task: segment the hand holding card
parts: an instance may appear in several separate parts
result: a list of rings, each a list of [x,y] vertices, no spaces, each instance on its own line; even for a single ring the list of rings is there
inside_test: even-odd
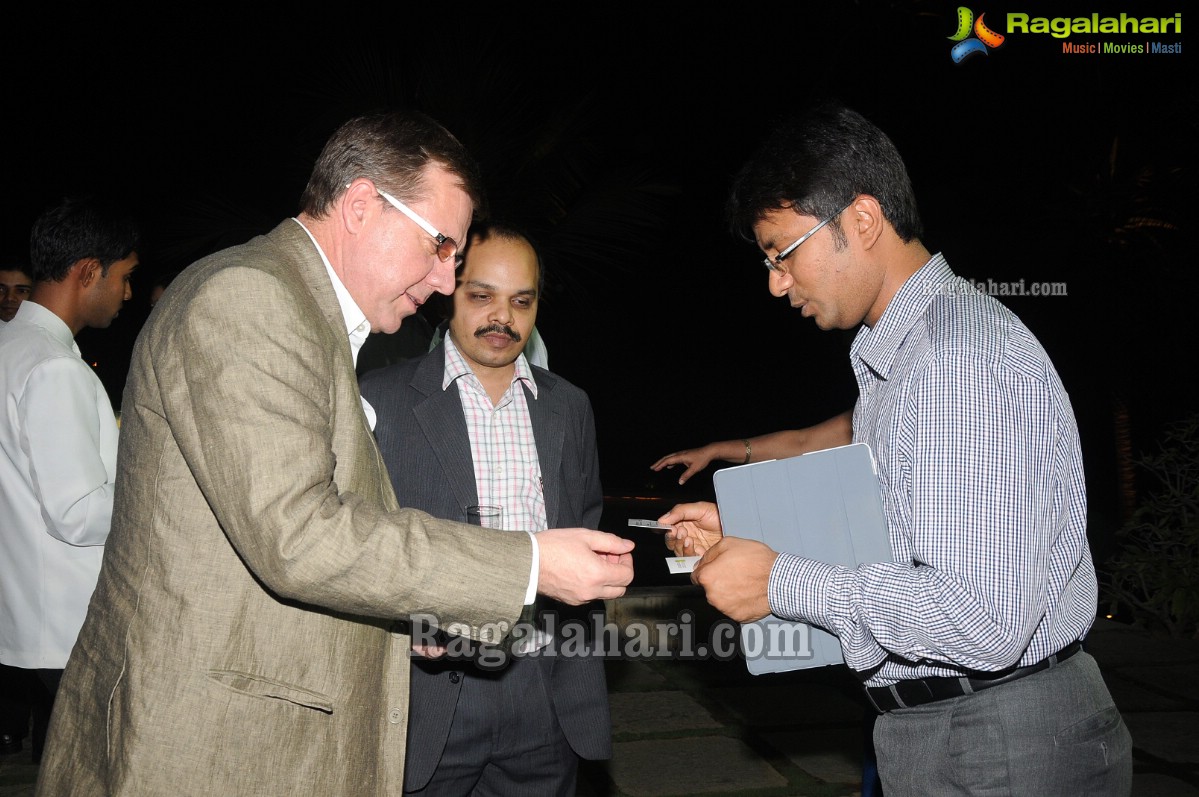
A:
[[[703,557],[699,556],[672,556],[665,559],[671,573],[681,574],[693,572],[695,565]],[[628,523],[630,527],[639,528],[647,531],[665,533],[671,531],[675,527],[646,519],[629,519]]]

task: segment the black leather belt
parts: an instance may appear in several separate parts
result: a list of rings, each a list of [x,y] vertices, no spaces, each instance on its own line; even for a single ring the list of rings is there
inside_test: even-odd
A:
[[[867,697],[880,713],[900,708],[905,708],[950,698],[962,696],[1017,680],[1031,674],[1054,667],[1082,650],[1082,641],[1076,641],[1050,656],[1034,664],[994,673],[989,677],[985,674],[978,674],[968,677],[934,677],[900,681],[890,686],[866,688]]]

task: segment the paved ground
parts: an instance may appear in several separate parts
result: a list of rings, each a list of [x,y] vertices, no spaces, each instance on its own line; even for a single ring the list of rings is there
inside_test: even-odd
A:
[[[681,661],[663,658],[612,660],[609,665],[615,756],[609,763],[584,767],[579,790],[580,797],[665,797],[669,795],[736,795],[740,797],[845,797],[859,793],[864,707],[846,671],[836,666],[769,676],[749,676],[742,661]],[[1136,771],[1133,794],[1137,797],[1172,797],[1199,793],[1199,641],[1168,640],[1102,620],[1088,638],[1088,647],[1099,662],[1133,735]],[[644,588],[610,607],[610,614],[623,622],[676,616],[679,603],[693,604],[696,597],[685,588]],[[37,773],[26,753],[0,757],[0,797],[29,797]],[[701,634],[710,618],[701,614],[696,622]]]

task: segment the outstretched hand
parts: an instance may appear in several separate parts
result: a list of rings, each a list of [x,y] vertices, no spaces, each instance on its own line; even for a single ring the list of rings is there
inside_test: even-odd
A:
[[[539,558],[538,593],[570,605],[579,605],[596,599],[610,599],[622,596],[633,577],[632,551],[634,542],[613,534],[579,528],[546,530],[538,533]]]
[[[684,465],[685,469],[678,479],[680,485],[684,484],[693,476],[704,469],[714,460],[721,459],[716,443],[711,443],[701,447],[682,450],[662,457],[650,466],[651,470],[658,471],[677,465]]]

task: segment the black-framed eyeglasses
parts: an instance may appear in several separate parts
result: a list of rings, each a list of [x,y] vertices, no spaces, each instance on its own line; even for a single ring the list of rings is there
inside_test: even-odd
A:
[[[385,200],[415,223],[423,230],[436,240],[436,254],[441,261],[448,261],[452,260],[457,264],[459,260],[457,241],[442,234],[428,221],[402,202],[383,190],[376,188],[378,194]]]
[[[817,232],[836,218],[853,204],[852,200],[833,214],[820,222],[807,232],[772,258],[768,256],[764,258],[763,263],[768,270],[779,274],[786,274],[785,269],[782,264],[784,260],[792,254],[796,249]]]

